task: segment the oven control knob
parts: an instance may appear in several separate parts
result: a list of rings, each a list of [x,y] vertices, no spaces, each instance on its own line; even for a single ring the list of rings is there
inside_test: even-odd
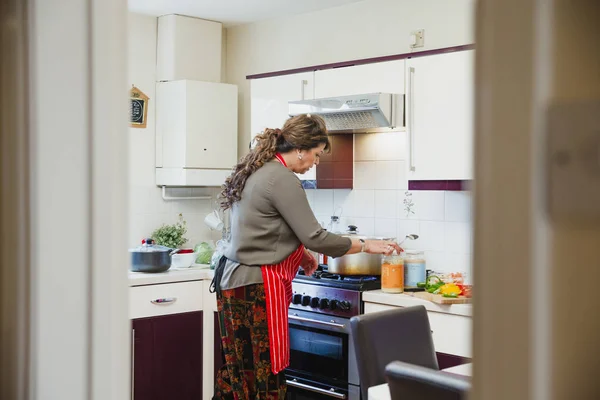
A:
[[[319,304],[319,308],[322,309],[327,309],[329,306],[329,300],[325,298],[324,299],[320,299]]]
[[[302,306],[308,306],[310,303],[311,297],[307,295],[303,295],[302,298],[301,302]]]
[[[318,298],[320,297],[312,297],[310,301],[310,306],[313,308],[317,308],[319,304],[320,299]]]
[[[294,294],[292,302],[294,303],[292,304],[300,304],[302,299],[302,295],[300,294]]]
[[[351,306],[351,303],[347,301],[342,301],[340,302],[339,303],[339,308],[344,311],[346,311],[350,310]]]
[[[338,307],[339,302],[336,300],[331,300],[330,305],[330,309],[333,310],[337,309]]]

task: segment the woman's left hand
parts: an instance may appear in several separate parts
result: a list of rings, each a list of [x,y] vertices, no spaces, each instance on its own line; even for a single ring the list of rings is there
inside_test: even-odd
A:
[[[305,249],[304,252],[303,257],[300,264],[304,271],[307,276],[310,276],[317,270],[318,266],[318,262],[315,258],[309,251]]]

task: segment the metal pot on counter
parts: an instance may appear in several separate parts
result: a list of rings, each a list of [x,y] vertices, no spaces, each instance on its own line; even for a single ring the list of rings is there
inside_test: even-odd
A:
[[[134,249],[130,249],[131,257],[131,271],[135,272],[158,273],[166,271],[171,267],[172,255],[176,254],[179,250],[155,244],[153,239],[144,239],[141,246]]]
[[[327,272],[342,275],[381,275],[382,255],[378,254],[357,253],[334,258],[328,258],[327,267]],[[353,225],[348,225],[348,231],[341,236],[366,240],[395,240],[392,238],[372,237],[359,235],[357,227]]]

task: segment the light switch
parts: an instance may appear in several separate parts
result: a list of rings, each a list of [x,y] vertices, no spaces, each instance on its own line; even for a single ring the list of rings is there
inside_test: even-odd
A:
[[[580,225],[595,225],[600,226],[600,100],[595,100],[556,104],[549,107],[547,122],[547,161],[546,165],[547,191],[546,205],[550,218],[556,221]]]
[[[423,47],[424,45],[424,30],[422,29],[411,32],[410,37],[410,47],[413,48]]]

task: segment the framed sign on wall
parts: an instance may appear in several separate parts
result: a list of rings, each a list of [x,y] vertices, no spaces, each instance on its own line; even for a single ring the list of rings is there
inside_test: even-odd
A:
[[[149,97],[136,87],[132,85],[132,87],[130,90],[130,126],[134,128],[146,128],[147,120],[148,105]]]

